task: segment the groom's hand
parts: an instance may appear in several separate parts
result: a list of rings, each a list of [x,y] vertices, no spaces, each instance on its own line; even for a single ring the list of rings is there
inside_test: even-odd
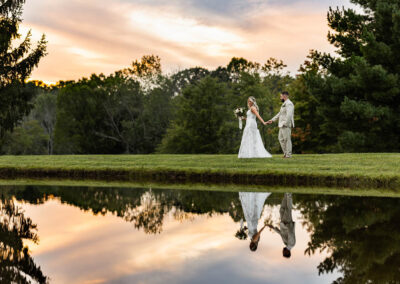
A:
[[[265,123],[267,124],[272,124],[273,123],[272,120],[270,120]]]

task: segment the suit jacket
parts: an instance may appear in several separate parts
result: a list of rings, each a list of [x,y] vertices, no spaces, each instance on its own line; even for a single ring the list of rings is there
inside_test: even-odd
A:
[[[282,105],[280,110],[278,114],[271,119],[274,122],[279,119],[279,123],[278,124],[279,128],[284,127],[290,127],[290,128],[294,127],[294,105],[288,98]]]
[[[275,227],[273,228],[276,232],[280,234],[283,242],[286,246],[290,249],[295,246],[296,242],[295,233],[295,222],[293,222],[292,215],[292,194],[290,193],[285,193],[281,204],[280,211],[280,216],[281,220],[280,224],[280,228]]]

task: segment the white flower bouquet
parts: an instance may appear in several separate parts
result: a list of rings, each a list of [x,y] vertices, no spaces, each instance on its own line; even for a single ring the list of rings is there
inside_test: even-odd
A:
[[[242,120],[243,120],[245,116],[245,112],[244,108],[238,108],[234,110],[234,115],[235,113],[236,118],[238,118],[239,122],[239,129],[242,129]]]

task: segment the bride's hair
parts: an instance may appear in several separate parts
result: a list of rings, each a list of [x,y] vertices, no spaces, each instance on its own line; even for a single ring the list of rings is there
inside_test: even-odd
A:
[[[259,110],[259,108],[256,101],[255,97],[251,96],[248,98],[253,104],[253,106],[255,106],[257,110],[258,112]]]

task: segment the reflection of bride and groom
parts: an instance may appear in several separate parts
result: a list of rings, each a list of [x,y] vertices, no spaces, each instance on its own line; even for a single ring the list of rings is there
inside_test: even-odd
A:
[[[284,257],[289,258],[291,255],[291,250],[294,246],[296,241],[295,238],[295,223],[292,217],[292,193],[285,193],[280,208],[280,220],[279,227],[273,226],[271,221],[266,221],[263,227],[258,232],[258,223],[263,211],[265,201],[272,193],[240,192],[239,192],[239,197],[242,206],[245,219],[248,227],[243,227],[243,220],[241,223],[241,229],[237,232],[236,236],[241,239],[245,239],[247,235],[245,234],[246,228],[248,231],[248,235],[250,239],[250,251],[256,251],[260,240],[261,234],[266,227],[268,227],[273,231],[280,235],[285,246],[282,252]]]

